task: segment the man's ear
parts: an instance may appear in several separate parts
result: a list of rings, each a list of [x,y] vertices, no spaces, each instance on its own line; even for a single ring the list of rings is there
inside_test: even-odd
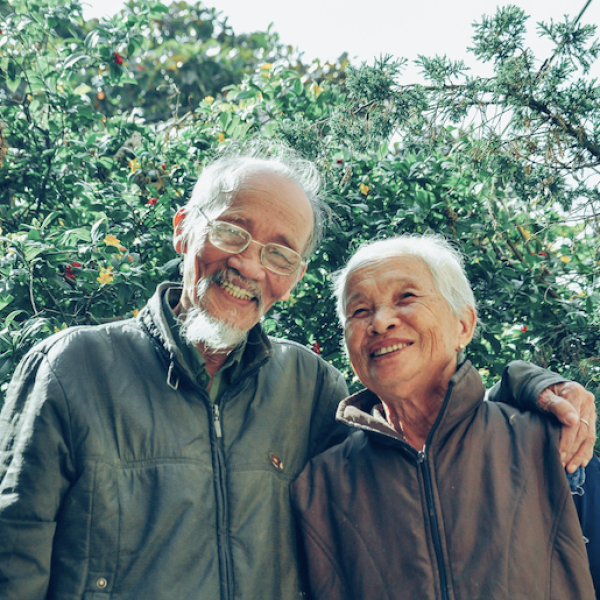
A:
[[[303,265],[302,269],[299,272],[299,273],[294,282],[289,289],[280,299],[282,301],[286,301],[290,298],[291,292],[302,278],[304,275],[307,269],[307,265]]]
[[[177,253],[184,254],[187,250],[186,244],[182,241],[183,231],[183,220],[185,216],[185,208],[181,207],[177,212],[173,220],[174,231],[173,240],[174,247]]]
[[[466,307],[459,322],[459,335],[458,333],[459,342],[463,347],[468,345],[472,339],[474,334],[477,321],[477,317],[475,309],[472,307]]]

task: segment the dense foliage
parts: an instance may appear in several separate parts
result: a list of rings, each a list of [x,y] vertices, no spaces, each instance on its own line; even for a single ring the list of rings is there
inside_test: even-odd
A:
[[[467,269],[480,305],[480,337],[469,346],[469,357],[492,380],[513,357],[529,358],[563,372],[597,392],[600,379],[598,209],[597,171],[600,158],[600,107],[598,86],[585,73],[599,52],[592,28],[570,21],[540,25],[537,31],[555,42],[556,52],[542,64],[522,42],[527,18],[517,7],[503,8],[477,25],[472,43],[475,56],[493,65],[492,78],[471,78],[463,65],[438,57],[418,57],[428,84],[400,86],[396,80],[404,62],[382,57],[375,66],[305,65],[270,32],[237,37],[218,14],[203,6],[177,2],[168,8],[158,3],[135,0],[114,20],[84,23],[78,0],[20,0],[3,9],[0,42],[0,319],[0,380],[6,382],[16,362],[34,342],[64,327],[133,316],[161,280],[177,278],[179,261],[171,246],[171,221],[205,161],[228,144],[255,136],[285,140],[321,166],[327,186],[327,200],[333,215],[326,239],[315,254],[306,275],[289,301],[275,305],[265,322],[269,331],[305,343],[351,376],[341,347],[330,291],[330,275],[361,241],[400,232],[441,232],[456,243],[467,256]]]

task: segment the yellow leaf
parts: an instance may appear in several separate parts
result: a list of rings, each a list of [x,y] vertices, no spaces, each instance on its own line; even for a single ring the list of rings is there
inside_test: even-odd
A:
[[[324,90],[325,89],[316,83],[313,83],[310,88],[310,92],[314,95],[318,97]]]
[[[360,185],[360,192],[364,195],[366,196],[368,193],[370,189],[366,184],[362,183]]]
[[[132,173],[134,173],[138,170],[140,169],[140,164],[137,158],[137,156],[134,160],[130,161],[129,162],[129,166],[131,170]]]
[[[571,262],[572,258],[564,255],[560,257],[560,259],[563,263],[567,263]]]
[[[220,143],[224,141],[225,141],[225,135],[223,133],[219,133],[218,136],[218,142]]]
[[[522,234],[525,240],[529,240],[531,236],[531,235],[530,231],[525,228],[526,227],[518,226],[518,228]]]
[[[118,239],[114,236],[109,234],[105,236],[104,241],[105,245],[120,248],[121,243],[119,239]]]
[[[113,282],[114,276],[112,272],[112,267],[106,267],[108,268],[101,267],[100,270],[99,275],[96,280],[102,284],[109,284]]]
[[[205,97],[204,100],[207,104],[210,104],[214,102],[214,97],[213,97],[209,95]]]
[[[260,68],[263,70],[272,70],[273,66],[272,63],[263,63]]]

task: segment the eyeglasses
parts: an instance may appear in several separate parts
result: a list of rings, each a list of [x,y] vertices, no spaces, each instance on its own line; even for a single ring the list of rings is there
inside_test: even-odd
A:
[[[250,233],[241,227],[227,222],[210,220],[199,206],[197,211],[206,219],[209,229],[209,241],[216,247],[226,252],[234,254],[240,254],[253,242],[261,246],[260,260],[263,266],[274,273],[282,275],[290,275],[294,273],[302,266],[307,264],[298,253],[287,247],[274,243],[263,244],[253,239]]]

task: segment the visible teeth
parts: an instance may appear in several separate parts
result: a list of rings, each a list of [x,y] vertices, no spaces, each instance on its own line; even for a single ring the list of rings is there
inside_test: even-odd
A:
[[[222,287],[230,294],[236,298],[240,299],[249,300],[253,298],[252,294],[246,290],[226,281],[220,283],[221,287]]]
[[[373,356],[375,357],[383,355],[394,351],[399,350],[409,345],[411,345],[407,343],[400,343],[402,344],[397,344],[392,346],[381,348],[373,352]]]

